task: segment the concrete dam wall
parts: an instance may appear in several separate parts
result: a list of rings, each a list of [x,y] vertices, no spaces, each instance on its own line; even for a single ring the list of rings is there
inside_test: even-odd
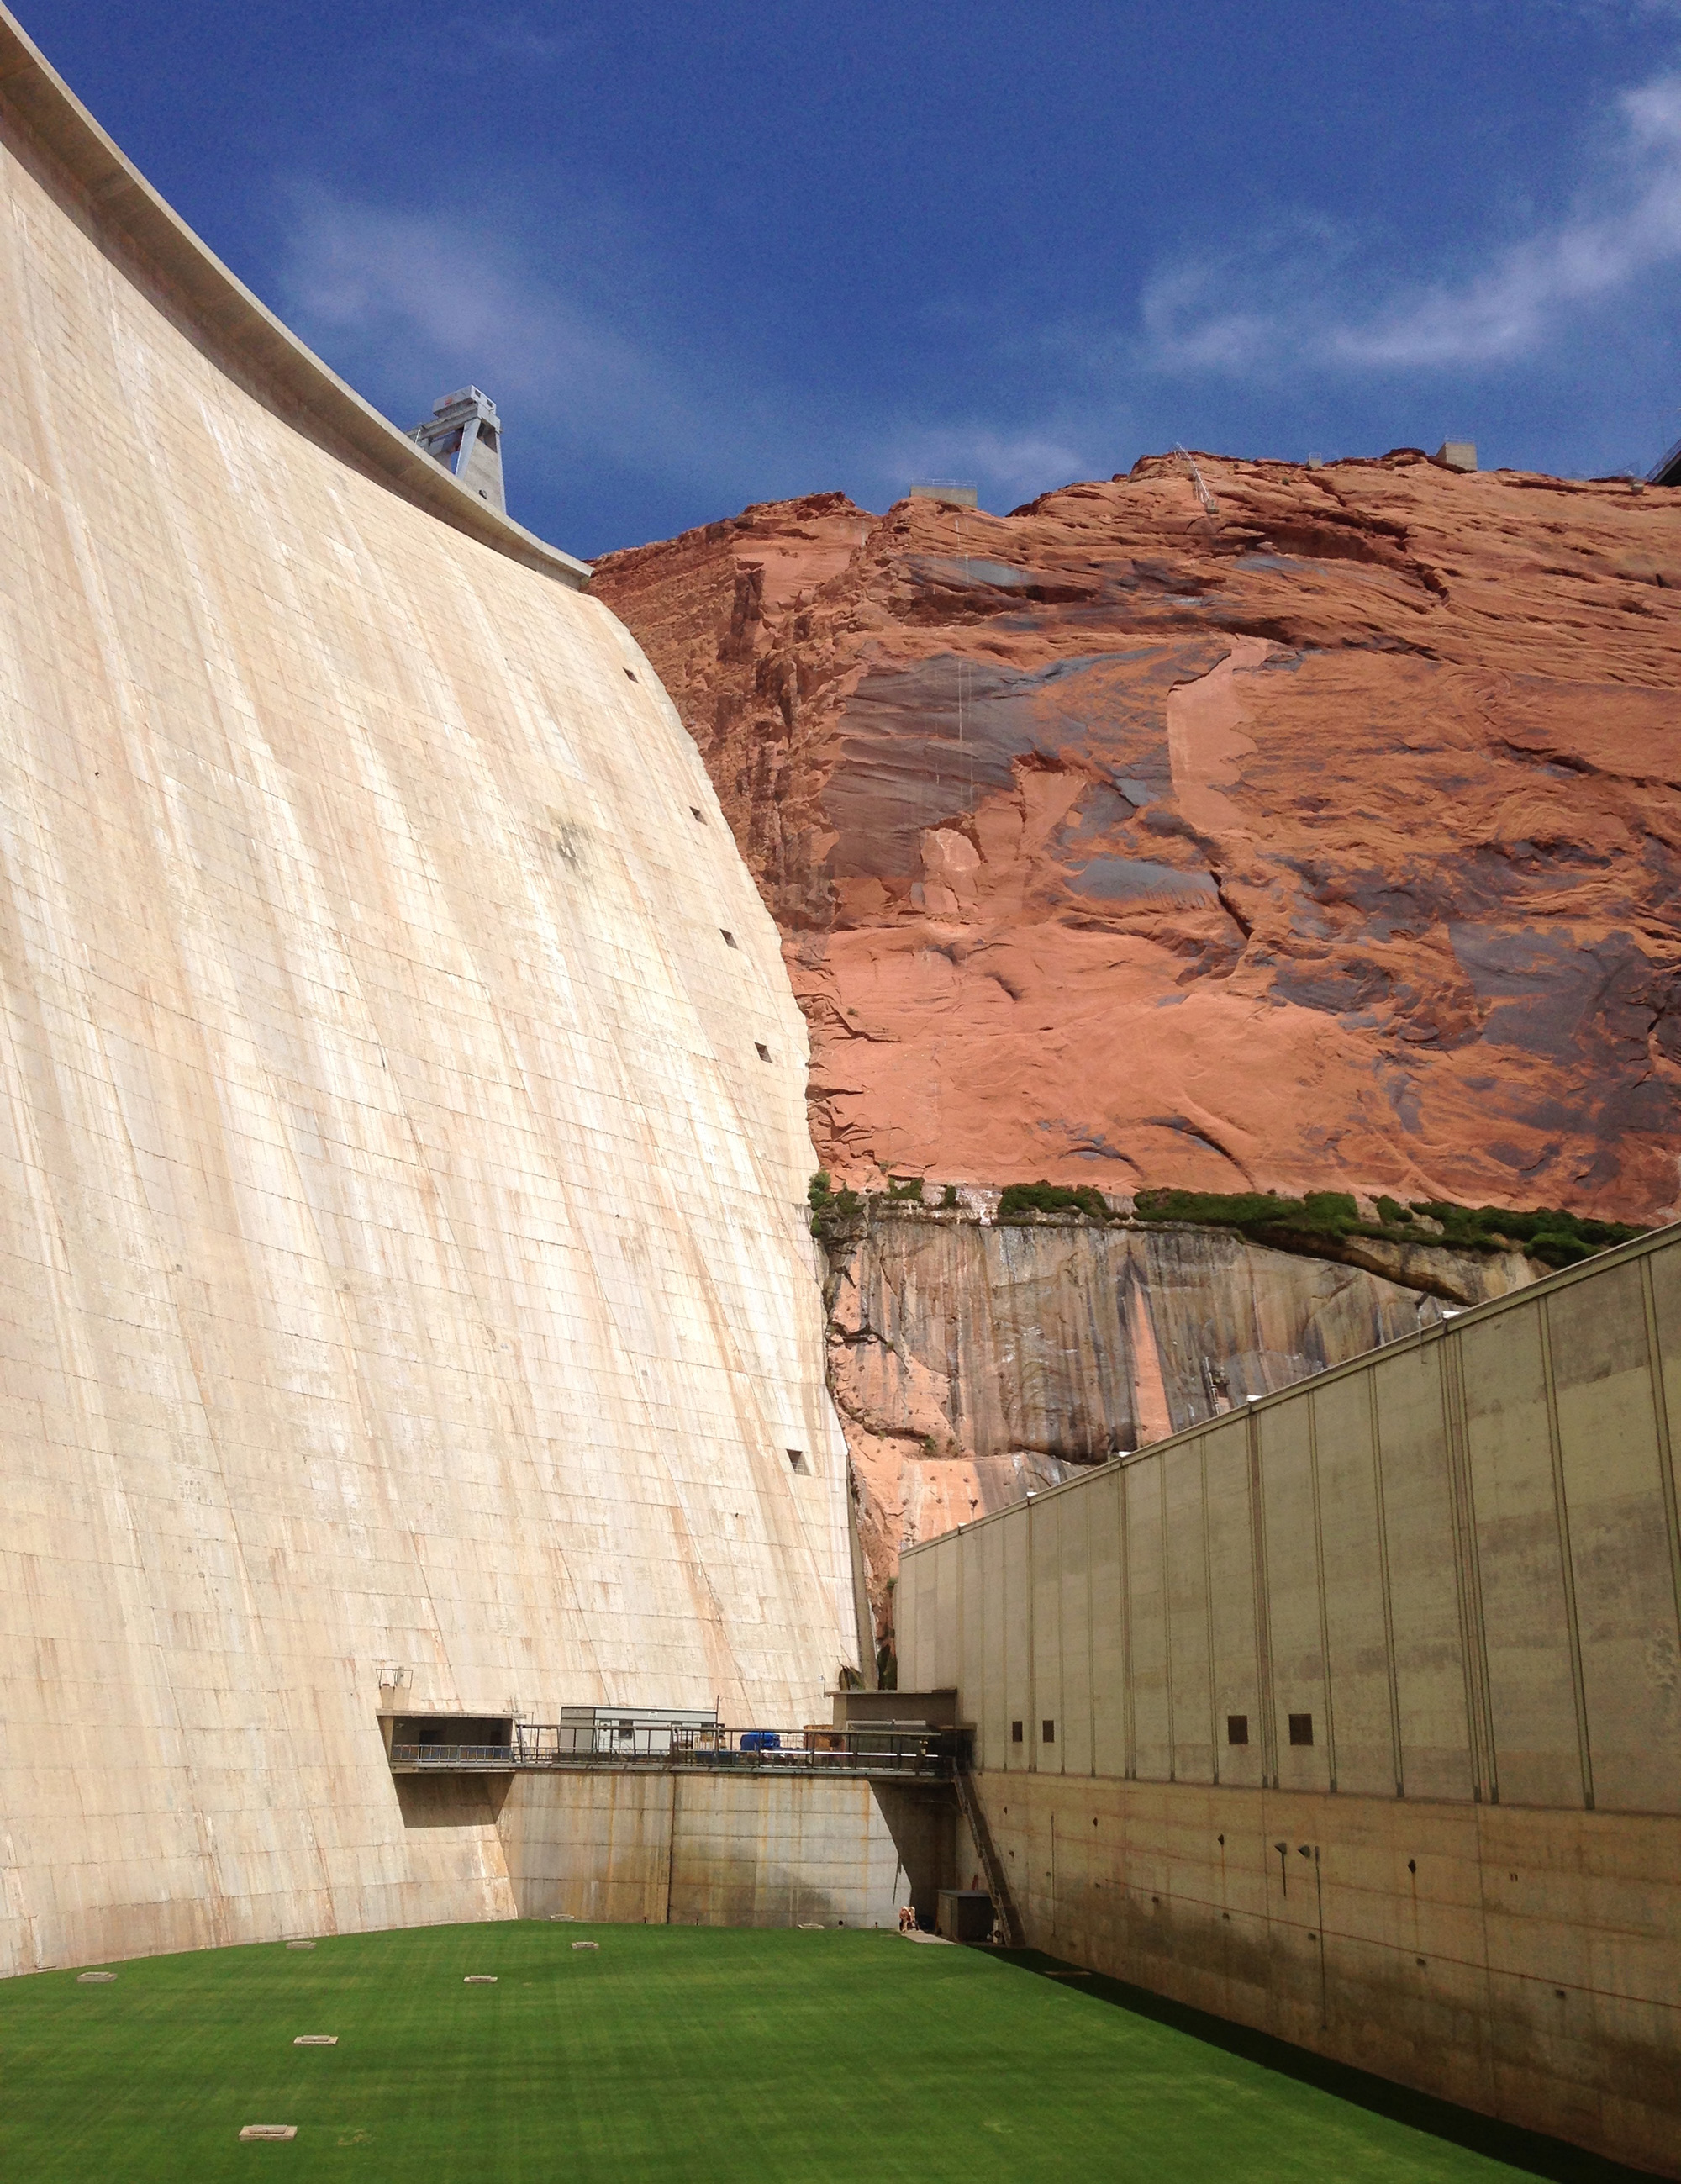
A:
[[[376,1722],[383,1679],[413,1711],[537,1712],[572,1701],[722,1707],[726,1718],[799,1721],[856,1651],[843,1446],[827,1395],[815,1248],[804,1227],[805,1034],[765,913],[694,750],[635,643],[579,586],[582,567],[494,515],[333,378],[196,243],[0,15],[0,1971],[312,1930],[511,1914],[515,1900],[493,1819],[406,1827]]]
[[[899,1591],[901,1679],[910,1688],[955,1688],[974,1731],[978,1800],[1030,1942],[1365,2067],[1672,2176],[1681,2163],[1681,1543],[1674,1426],[1681,1408],[1681,1229],[1668,1228],[1162,1443],[906,1553]]]

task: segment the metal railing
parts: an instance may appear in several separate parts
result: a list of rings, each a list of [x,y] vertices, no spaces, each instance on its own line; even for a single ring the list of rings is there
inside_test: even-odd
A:
[[[509,1771],[608,1766],[788,1773],[892,1774],[945,1780],[952,1774],[955,1745],[953,1732],[857,1726],[782,1730],[639,1726],[626,1731],[608,1723],[593,1725],[516,1724],[509,1744],[392,1743],[389,1758],[393,1771]]]

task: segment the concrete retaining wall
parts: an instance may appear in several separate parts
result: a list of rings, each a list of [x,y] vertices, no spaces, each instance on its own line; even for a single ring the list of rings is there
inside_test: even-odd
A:
[[[1670,1228],[908,1553],[899,1587],[900,1670],[908,1686],[956,1688],[975,1731],[986,1807],[1036,1940],[1400,2078],[1673,2172],[1681,2137],[1681,1548],[1672,1419],[1681,1415],[1681,1233]],[[1299,1843],[1317,1844],[1328,1904],[1328,2021],[1301,2000],[1300,1903],[1313,1875]],[[1290,1914],[1267,1908],[1268,1845],[1286,1840]],[[1219,1858],[1246,1894],[1232,1902],[1209,1878]]]
[[[1681,2012],[1675,1987],[1681,1954],[1681,1819],[1026,1774],[984,1774],[975,1783],[1032,1946],[1399,2081],[1667,2176],[1681,2172]],[[960,1831],[957,1864],[971,1860],[966,1831]]]
[[[859,1778],[731,1776],[694,1772],[565,1771],[515,1777],[498,1822],[519,1914],[661,1924],[896,1925],[899,1905],[914,1899],[924,1925],[932,1928],[938,1887],[950,1885],[955,1810],[949,1786],[875,1783]]]

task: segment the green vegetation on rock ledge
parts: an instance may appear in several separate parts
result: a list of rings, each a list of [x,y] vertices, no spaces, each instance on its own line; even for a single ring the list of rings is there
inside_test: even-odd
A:
[[[819,1170],[810,1178],[808,1186],[808,1203],[811,1210],[811,1234],[822,1239],[833,1233],[837,1228],[856,1218],[865,1209],[866,1201],[863,1195],[846,1186],[835,1192],[829,1171]]]
[[[821,1239],[831,1237],[864,1215],[871,1206],[886,1204],[924,1206],[922,1178],[889,1178],[886,1193],[860,1193],[846,1185],[836,1191],[830,1172],[820,1169],[809,1179],[807,1196],[811,1212],[810,1232]],[[937,1211],[961,1210],[956,1187],[946,1185]]]
[[[1377,1221],[1362,1219],[1354,1195],[1339,1191],[1311,1192],[1298,1199],[1270,1193],[1216,1194],[1156,1187],[1138,1192],[1133,1219],[1149,1223],[1180,1223],[1235,1229],[1255,1242],[1298,1252],[1354,1238],[1485,1253],[1520,1251],[1553,1268],[1563,1268],[1645,1232],[1637,1226],[1590,1219],[1557,1208],[1518,1212],[1494,1206],[1465,1207],[1449,1201],[1399,1201],[1387,1195],[1376,1198]],[[1102,1224],[1125,1220],[1094,1186],[1064,1186],[1042,1180],[1010,1184],[1001,1193],[994,1220],[1005,1226],[1041,1215],[1075,1215]],[[920,1178],[890,1178],[887,1192],[862,1194],[847,1186],[835,1191],[828,1171],[818,1171],[807,1186],[813,1235],[832,1238],[880,1204],[923,1204]],[[946,1185],[935,1211],[960,1210],[955,1187]]]
[[[1138,1193],[1134,1215],[1140,1220],[1233,1228],[1257,1243],[1288,1240],[1293,1244],[1359,1236],[1398,1244],[1441,1245],[1452,1250],[1490,1252],[1519,1250],[1555,1268],[1567,1267],[1645,1232],[1637,1227],[1585,1218],[1556,1208],[1522,1212],[1493,1206],[1466,1207],[1445,1201],[1413,1201],[1406,1205],[1386,1196],[1377,1198],[1378,1222],[1363,1220],[1351,1194],[1326,1190],[1293,1199],[1270,1194],[1215,1194],[1155,1188]]]
[[[1115,1217],[1101,1193],[1093,1186],[1071,1187],[1055,1185],[1042,1179],[1034,1184],[1013,1184],[1004,1189],[994,1218],[1006,1223],[1025,1214],[1077,1212],[1099,1222]]]

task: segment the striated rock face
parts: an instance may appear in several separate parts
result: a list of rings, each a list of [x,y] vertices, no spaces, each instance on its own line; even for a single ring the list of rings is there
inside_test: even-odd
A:
[[[1653,1219],[1675,1208],[1681,1081],[1681,492],[1445,471],[1407,452],[1320,469],[1198,459],[1211,509],[1178,458],[1146,459],[1125,479],[1067,487],[1003,518],[912,501],[877,521],[833,493],[771,506],[599,564],[594,587],[637,633],[676,699],[782,935],[811,1039],[812,1135],[836,1177],[863,1184],[894,1173],[982,1186],[1041,1177],[1103,1188],[1346,1190]],[[877,1222],[831,1260],[831,1380],[847,1425],[878,1615],[899,1548],[1060,1469],[1185,1424],[1217,1387],[1271,1386],[1415,1327],[1421,1304],[1528,1278],[1529,1265],[1358,1241],[1333,1268],[1215,1237]]]
[[[901,1548],[1240,1403],[1407,1334],[1440,1315],[1439,1301],[1360,1268],[1272,1251],[1217,1228],[1118,1227],[1041,1216],[1017,1225],[985,1226],[971,1217],[896,1208],[877,1211],[829,1245],[829,1379],[847,1433],[857,1485],[860,1526],[882,1641],[891,1634],[891,1587]],[[1507,1293],[1545,1271],[1517,1253],[1498,1256],[1432,1251],[1433,1279],[1467,1304]]]
[[[595,588],[636,631],[672,692],[774,915],[812,1035],[811,1112],[819,1153],[843,1177],[913,1171],[943,1179],[1372,1190],[1652,1218],[1676,1206],[1681,1057],[1681,939],[1674,903],[1681,838],[1681,491],[1441,470],[1409,452],[1320,469],[1198,459],[1214,510],[1177,458],[1145,459],[1128,478],[1068,487],[1004,518],[908,502],[878,522],[835,494],[771,506],[602,563]]]

